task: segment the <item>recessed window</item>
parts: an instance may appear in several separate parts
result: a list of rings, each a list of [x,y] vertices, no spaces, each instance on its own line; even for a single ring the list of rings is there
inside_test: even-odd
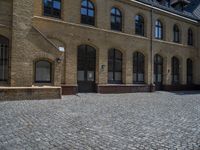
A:
[[[188,29],[188,45],[191,45],[192,47],[193,43],[193,33],[192,29]]]
[[[139,35],[144,36],[144,18],[140,15],[136,15],[135,18],[135,34]]]
[[[51,76],[52,72],[51,74],[52,67],[51,63],[47,61],[37,61],[35,65],[35,82],[38,83],[51,83]]]
[[[95,23],[95,8],[93,3],[89,0],[82,0],[81,7],[81,23],[91,25],[93,25],[94,27]]]
[[[113,7],[111,10],[111,30],[122,31],[122,15],[121,11],[117,8]]]
[[[7,81],[8,79],[8,46],[9,40],[6,38],[0,35],[0,81]]]
[[[178,58],[174,57],[172,59],[172,84],[179,84],[179,62]]]
[[[155,24],[155,38],[158,39],[163,39],[163,26],[161,21],[159,20],[157,20]]]
[[[180,31],[178,26],[176,25],[175,24],[173,28],[174,42],[179,43],[180,41]]]
[[[144,65],[145,61],[144,58],[145,58],[143,54],[139,52],[135,52],[133,55],[133,83],[144,83],[144,71],[145,73],[144,69],[145,71],[144,67],[145,69],[145,63]]]
[[[191,59],[187,59],[187,84],[193,84],[193,61]]]
[[[47,16],[58,18],[61,18],[61,0],[45,0],[43,1],[44,11],[44,15]]]
[[[122,53],[118,50],[114,49],[110,49],[112,50],[109,50],[108,55],[108,83],[115,84],[121,84],[122,82]]]

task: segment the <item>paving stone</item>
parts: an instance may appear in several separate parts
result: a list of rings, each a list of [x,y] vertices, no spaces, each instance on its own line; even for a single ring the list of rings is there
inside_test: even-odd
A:
[[[172,93],[168,92],[143,93],[125,94],[111,94],[107,95],[97,94],[80,94],[77,96],[65,96],[62,100],[26,101],[18,101],[0,102],[0,150],[8,149],[20,150],[24,149],[29,150],[44,150],[48,149],[63,150],[90,150],[102,150],[106,149],[111,150],[156,150],[169,150],[173,149],[184,150],[200,150],[200,91],[194,92],[176,92]]]

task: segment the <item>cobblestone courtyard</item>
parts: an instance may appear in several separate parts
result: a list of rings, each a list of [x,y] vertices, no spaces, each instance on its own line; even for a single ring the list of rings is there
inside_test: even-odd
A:
[[[112,95],[90,94],[80,94],[76,96],[69,96],[63,97],[63,100],[26,101],[18,101],[0,102],[0,150],[29,150],[34,149],[36,150],[45,149],[65,150],[70,149],[93,150],[106,149],[110,150],[114,149],[119,150],[143,149],[166,150],[170,149],[175,150],[200,150],[200,92],[182,92],[176,93],[160,92],[154,93],[144,93],[126,94]]]

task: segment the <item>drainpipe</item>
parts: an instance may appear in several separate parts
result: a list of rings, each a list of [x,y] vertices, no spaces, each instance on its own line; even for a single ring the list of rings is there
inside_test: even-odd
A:
[[[150,88],[150,92],[154,92],[155,91],[154,86],[154,72],[153,65],[154,61],[153,56],[153,9],[152,7],[151,10],[151,27],[150,31],[151,29],[150,38],[150,53],[151,59],[150,57],[151,61],[150,59],[151,63],[151,79]],[[153,7],[153,3],[152,6]]]

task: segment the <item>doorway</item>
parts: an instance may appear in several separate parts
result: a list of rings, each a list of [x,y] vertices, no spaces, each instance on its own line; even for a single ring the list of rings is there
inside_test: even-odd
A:
[[[96,72],[96,50],[92,47],[88,45],[82,45],[78,47],[78,56],[77,61],[78,59],[77,66],[77,74],[78,92],[83,93],[97,92],[96,91],[96,86],[95,82],[96,76],[95,78]]]

